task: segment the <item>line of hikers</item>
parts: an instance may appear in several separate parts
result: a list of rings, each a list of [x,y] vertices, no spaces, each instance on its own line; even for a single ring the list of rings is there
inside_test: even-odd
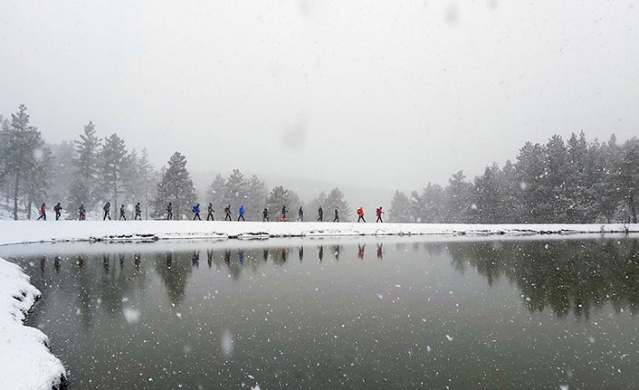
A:
[[[200,216],[200,204],[198,203],[193,206],[192,211],[194,215],[192,220],[202,220]],[[287,222],[287,215],[289,211],[286,205],[284,205],[281,210],[279,221],[282,222]],[[224,207],[225,221],[232,221],[233,219],[231,215],[231,206],[230,204]],[[237,221],[246,221],[244,216],[245,212],[244,205],[239,205]],[[173,217],[172,210],[172,203],[169,202],[166,209],[166,219],[170,221]],[[211,202],[208,207],[207,221],[211,220],[215,220],[213,213],[215,213]],[[359,224],[360,221],[365,223],[363,206],[357,209],[358,221]],[[266,206],[262,212],[262,222],[269,222],[269,210]],[[376,209],[377,221],[383,223],[382,216],[384,213],[381,206]],[[296,221],[304,222],[304,212],[303,207],[300,206],[298,210],[298,217]],[[321,206],[318,209],[318,217],[315,221],[322,222],[323,220],[323,210]],[[339,222],[339,209],[337,206],[334,211],[334,217],[333,222]]]
[[[111,204],[108,200],[103,207],[103,220],[112,219],[110,215]],[[86,210],[82,202],[78,208],[78,219],[81,221],[86,220]],[[198,203],[191,208],[194,215],[193,220],[202,220],[200,216],[200,204]],[[172,202],[169,202],[166,208],[166,220],[173,220],[173,215],[172,211],[173,207]],[[134,220],[142,220],[141,215],[141,207],[140,202],[136,202],[135,209]],[[279,221],[283,222],[287,221],[288,208],[285,204],[281,210]],[[239,205],[237,221],[245,221],[245,209],[243,205]],[[211,220],[215,220],[214,216],[215,210],[210,202],[208,206],[207,221]],[[231,205],[227,205],[224,209],[225,217],[224,221],[232,221],[231,210]],[[56,222],[60,218],[62,208],[59,201],[54,207]],[[42,219],[46,221],[46,204],[42,203],[38,220]],[[363,206],[357,209],[358,218],[357,222],[365,222]],[[119,211],[119,220],[126,220],[126,212],[125,205],[122,204]],[[376,209],[377,222],[383,223],[382,216],[384,213],[381,206]],[[262,212],[263,222],[269,222],[269,211],[266,206]],[[304,212],[303,207],[299,207],[297,221],[303,222],[304,218]],[[323,213],[323,209],[320,205],[318,209],[318,217],[316,221],[321,222],[324,220]],[[339,208],[335,206],[333,222],[339,222]]]

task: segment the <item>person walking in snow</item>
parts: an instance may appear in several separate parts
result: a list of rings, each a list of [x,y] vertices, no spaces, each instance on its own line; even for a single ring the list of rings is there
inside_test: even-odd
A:
[[[103,208],[104,214],[103,220],[106,220],[107,217],[110,221],[111,220],[110,213],[110,207],[111,205],[109,201],[107,201],[104,206]]]
[[[364,222],[365,223],[363,207],[360,207],[357,211],[358,218],[358,222],[359,224],[360,220]]]
[[[82,202],[78,208],[79,220],[82,221],[86,220],[86,211],[84,206]]]
[[[339,210],[337,206],[334,213],[335,215],[333,222],[339,222]]]
[[[269,222],[269,213],[268,208],[265,207],[263,210],[262,215],[263,213],[263,222]]]
[[[376,209],[377,218],[376,222],[380,222],[383,223],[382,217],[383,211],[381,205],[380,207]]]
[[[141,207],[140,202],[137,202],[135,206],[135,215],[134,220],[140,219],[141,221]]]
[[[241,218],[244,222],[245,221],[244,212],[244,207],[245,206],[241,205],[238,210],[238,217],[237,221],[240,221]]]
[[[281,216],[280,221],[285,222],[287,219],[286,215],[288,211],[288,210],[285,204],[282,208],[281,212]]]
[[[298,219],[296,220],[303,222],[303,209],[300,205],[300,207],[298,211]]]
[[[46,220],[46,214],[45,203],[43,202],[39,210],[39,212],[40,216],[36,219],[38,220],[43,219],[45,222]]]
[[[194,205],[192,210],[194,214],[193,220],[197,219],[201,221],[200,212],[200,204],[198,203],[195,205]]]
[[[60,204],[60,202],[58,202],[54,207],[55,216],[55,220],[58,221],[61,215],[61,212],[62,208]]]
[[[225,220],[232,221],[231,214],[231,206],[229,205],[226,206],[224,210],[225,214]]]
[[[318,221],[322,222],[323,220],[323,210],[321,206],[319,206],[318,211],[318,216],[317,221]]]
[[[171,220],[173,216],[172,211],[172,202],[169,202],[166,209],[167,213],[167,220]]]
[[[208,205],[207,222],[209,219],[214,221],[214,217],[213,214],[215,211],[213,210],[212,203],[209,203]]]
[[[122,204],[120,209],[119,220],[123,220],[122,219],[126,220],[125,210],[125,206],[126,205]]]

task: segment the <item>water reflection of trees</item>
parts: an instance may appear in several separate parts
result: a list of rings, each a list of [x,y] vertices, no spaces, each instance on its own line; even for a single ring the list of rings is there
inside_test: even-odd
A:
[[[566,316],[572,311],[576,317],[588,318],[592,309],[600,307],[609,302],[617,312],[627,308],[635,315],[639,310],[639,240],[607,240],[589,241],[574,240],[539,242],[513,242],[452,243],[448,245],[454,268],[463,272],[466,266],[470,265],[486,278],[490,286],[500,278],[505,277],[521,289],[525,305],[532,311],[541,311],[548,307],[560,316]]]

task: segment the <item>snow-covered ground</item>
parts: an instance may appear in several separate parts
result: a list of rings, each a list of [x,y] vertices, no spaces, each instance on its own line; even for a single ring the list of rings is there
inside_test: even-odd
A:
[[[310,222],[269,222],[177,221],[0,221],[0,245],[36,242],[109,240],[137,240],[213,238],[324,237],[333,236],[436,235],[454,236],[459,235],[479,236],[486,235],[524,235],[547,234],[612,233],[639,232],[639,224],[591,224],[573,225],[567,224],[521,225],[439,224],[350,223]]]
[[[0,258],[0,388],[4,389],[49,390],[60,384],[61,377],[66,375],[65,369],[59,359],[52,355],[47,346],[48,340],[47,336],[38,329],[22,325],[26,312],[31,308],[41,293],[30,284],[28,278],[19,267]]]
[[[0,220],[0,245],[41,242],[78,241],[124,241],[174,239],[236,238],[240,239],[284,237],[385,236],[414,235],[453,236],[514,236],[548,234],[577,234],[634,233],[639,232],[639,225],[610,224],[606,225],[595,224],[577,225],[495,225],[358,223],[278,222],[264,223],[258,222],[154,221],[15,221]],[[41,331],[22,325],[25,313],[31,308],[40,292],[29,284],[27,276],[16,266],[0,258],[0,384],[3,389],[51,389],[65,372],[61,362],[51,354],[46,346],[47,338]]]

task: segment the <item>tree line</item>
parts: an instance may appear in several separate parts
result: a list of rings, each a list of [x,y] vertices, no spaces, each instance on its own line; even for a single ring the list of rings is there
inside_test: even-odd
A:
[[[125,140],[115,133],[103,138],[99,136],[93,123],[89,121],[77,139],[53,144],[46,143],[37,127],[31,125],[26,106],[20,105],[18,111],[9,119],[0,115],[0,195],[4,201],[0,206],[8,208],[13,219],[31,219],[33,211],[43,202],[51,205],[62,201],[68,219],[75,219],[76,211],[81,204],[91,213],[99,215],[105,202],[112,202],[116,211],[123,203],[131,213],[135,203],[141,202],[144,219],[164,219],[167,204],[171,201],[176,219],[189,218],[194,203],[212,203],[216,209],[230,204],[234,209],[243,204],[246,210],[246,220],[261,220],[261,212],[265,206],[273,211],[280,210],[284,204],[293,211],[302,206],[314,213],[320,206],[332,209],[338,207],[344,220],[348,221],[351,210],[343,192],[338,188],[334,188],[327,194],[323,192],[306,204],[295,192],[282,186],[276,186],[270,190],[266,184],[255,175],[247,178],[238,169],[234,169],[227,179],[218,174],[204,193],[201,202],[188,170],[186,157],[177,151],[172,155],[165,166],[156,170],[149,160],[148,152],[144,148],[139,154],[135,149],[129,150],[126,146]]]
[[[469,181],[461,170],[453,174],[446,187],[429,182],[421,192],[413,191],[408,195],[396,190],[391,203],[390,219],[394,222],[449,223],[595,223],[628,222],[637,223],[637,195],[639,188],[639,140],[635,136],[622,144],[618,143],[614,133],[605,144],[595,140],[588,142],[583,131],[578,135],[573,133],[566,143],[559,134],[551,137],[546,144],[526,142],[517,155],[515,164],[508,160],[501,169],[496,163],[486,167],[483,174]]]

